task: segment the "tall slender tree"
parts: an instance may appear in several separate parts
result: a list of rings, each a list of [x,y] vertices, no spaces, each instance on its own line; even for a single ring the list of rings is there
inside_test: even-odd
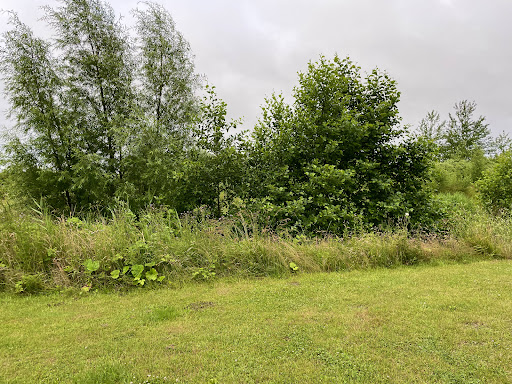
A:
[[[192,139],[192,126],[196,121],[199,111],[196,93],[200,81],[194,70],[193,57],[189,44],[177,29],[170,13],[161,6],[151,2],[141,2],[138,9],[133,11],[136,20],[134,52],[136,74],[135,79],[136,108],[135,121],[138,133],[129,143],[130,155],[126,160],[127,170],[126,178],[121,193],[129,198],[133,205],[142,206],[151,202],[165,203],[176,206],[177,185],[183,173],[182,166]]]
[[[176,28],[175,23],[168,11],[160,5],[150,2],[143,2],[144,9],[137,9],[133,11],[136,18],[137,42],[138,53],[137,57],[140,68],[138,79],[141,83],[141,100],[143,109],[147,111],[158,133],[180,137],[186,136],[186,129],[197,112],[197,101],[195,95],[198,83],[198,78],[194,71],[193,57],[188,43]]]
[[[15,161],[19,171],[20,181],[24,187],[37,185],[36,192],[40,194],[50,194],[52,190],[60,190],[68,208],[73,210],[74,202],[71,191],[73,174],[75,137],[74,126],[69,122],[70,118],[63,95],[64,85],[57,72],[58,68],[56,61],[52,56],[49,43],[34,36],[33,32],[27,26],[20,22],[17,16],[11,13],[9,19],[12,29],[3,35],[3,43],[0,52],[0,66],[5,86],[5,91],[11,105],[11,116],[15,117],[18,129],[25,140],[14,139],[8,147],[8,151]],[[53,201],[54,204],[60,205],[58,201]]]
[[[476,103],[464,100],[455,104],[455,114],[449,114],[449,119],[443,137],[445,142],[443,151],[447,157],[457,157],[465,159],[470,159],[475,150],[482,150],[486,153],[489,149],[491,144],[490,137],[490,131],[483,115],[475,119],[473,115],[476,109]]]
[[[123,155],[123,144],[118,139],[118,131],[127,127],[125,123],[130,116],[133,103],[133,64],[128,35],[110,5],[100,0],[61,0],[61,6],[56,8],[45,7],[46,19],[55,30],[57,47],[61,51],[62,69],[65,76],[68,96],[76,109],[82,112],[77,118],[77,125],[81,127],[82,151],[88,155],[87,162],[95,162],[110,179],[121,179],[123,175],[122,163]]]

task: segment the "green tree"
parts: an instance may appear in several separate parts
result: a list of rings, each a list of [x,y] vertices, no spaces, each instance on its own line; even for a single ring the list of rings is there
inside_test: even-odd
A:
[[[176,30],[175,24],[170,14],[160,5],[149,2],[143,2],[147,9],[145,10],[137,9],[133,11],[137,21],[136,26],[137,33],[138,63],[140,67],[138,79],[141,81],[140,96],[142,107],[151,119],[157,131],[164,129],[166,135],[187,136],[187,129],[196,114],[197,104],[195,94],[198,84],[198,77],[194,71],[193,57],[189,45],[180,32]]]
[[[136,29],[137,35],[135,47],[136,78],[139,84],[136,90],[137,100],[137,109],[133,109],[133,123],[139,133],[128,141],[129,154],[126,159],[126,177],[117,195],[130,201],[131,208],[138,209],[150,203],[166,204],[178,207],[184,207],[181,194],[185,161],[192,143],[192,128],[199,114],[199,103],[195,94],[200,81],[194,70],[193,57],[188,43],[177,29],[171,15],[162,6],[149,2],[143,2],[144,9],[137,9],[133,11],[136,21]]]
[[[120,131],[127,129],[126,121],[129,117],[133,106],[133,61],[127,32],[119,21],[110,5],[99,0],[60,0],[62,5],[54,9],[45,6],[46,14],[45,18],[56,33],[56,48],[61,51],[61,62],[62,76],[67,86],[66,96],[75,115],[74,123],[80,130],[79,138],[80,142],[76,152],[79,158],[76,166],[77,178],[74,184],[76,190],[81,192],[81,198],[88,204],[112,198],[123,174],[124,143],[120,142]]]
[[[71,210],[75,201],[71,193],[76,161],[74,154],[76,131],[72,123],[66,99],[63,94],[65,86],[57,71],[58,66],[56,60],[51,56],[51,44],[35,37],[30,29],[18,20],[16,15],[11,13],[9,19],[12,29],[4,34],[0,54],[0,68],[5,86],[5,91],[11,106],[11,113],[16,119],[19,136],[11,139],[6,151],[14,165],[7,172],[15,176],[19,189],[34,195],[53,195],[52,203],[60,206],[64,204]]]
[[[490,131],[483,115],[475,119],[473,115],[476,109],[476,103],[464,100],[454,105],[455,111],[454,115],[449,114],[449,119],[443,134],[442,152],[445,158],[460,158],[470,160],[475,150],[479,149],[488,152],[490,145]]]
[[[428,203],[428,193],[424,189],[430,162],[429,146],[425,141],[408,139],[401,128],[397,105],[399,97],[395,82],[387,74],[375,70],[365,77],[361,76],[360,69],[349,60],[336,57],[330,62],[323,57],[317,62],[309,64],[307,72],[299,74],[299,84],[294,90],[295,103],[291,106],[286,106],[281,98],[275,97],[268,100],[261,120],[253,135],[252,158],[263,159],[272,164],[267,166],[278,170],[276,175],[253,180],[252,190],[259,190],[256,195],[273,205],[282,218],[294,222],[297,227],[312,230],[318,229],[340,232],[360,220],[369,226],[384,224],[410,214],[412,219],[419,221]],[[259,161],[254,161],[254,167],[259,168]],[[265,173],[257,170],[253,174]]]
[[[442,121],[440,115],[437,111],[433,110],[433,111],[428,112],[426,116],[421,121],[418,127],[417,132],[418,136],[430,141],[434,143],[439,143],[443,136],[443,131],[446,125],[446,121]]]
[[[509,150],[504,152],[497,156],[492,166],[485,171],[484,171],[482,179],[477,182],[477,186],[482,200],[485,206],[490,210],[494,212],[499,212],[505,210],[511,211],[512,207],[512,151]]]
[[[473,195],[475,188],[474,183],[482,177],[482,173],[490,165],[490,156],[504,152],[510,144],[510,138],[504,133],[494,139],[491,136],[489,128],[483,115],[475,119],[476,103],[464,100],[454,105],[455,113],[449,115],[449,121],[442,121],[439,114],[435,111],[429,112],[421,122],[418,128],[418,136],[428,140],[434,144],[438,160],[433,173],[434,188],[441,192],[463,192],[469,195]]]
[[[202,205],[210,206],[217,217],[227,213],[230,204],[237,197],[242,196],[244,187],[243,181],[245,156],[241,150],[243,139],[243,133],[234,133],[239,122],[238,120],[227,121],[227,104],[218,97],[213,86],[206,86],[206,94],[201,103],[200,114],[194,130],[195,145],[186,164],[187,170],[184,175],[186,179],[183,186],[183,193],[188,196],[189,209]]]
[[[9,175],[20,182],[29,197],[45,196],[52,208],[78,210],[95,206],[106,207],[116,198],[131,200],[138,208],[150,202],[172,202],[180,169],[192,140],[191,128],[199,111],[194,93],[199,83],[195,74],[189,45],[176,29],[170,14],[159,5],[144,2],[145,10],[135,10],[137,40],[131,37],[109,4],[100,0],[61,0],[56,8],[45,7],[45,19],[55,32],[53,43],[32,36],[32,32],[13,15],[11,19],[12,29],[4,35],[0,58],[1,68],[12,110],[22,132],[10,143],[7,163]]]
[[[509,135],[509,134],[504,131],[500,134],[492,141],[491,146],[490,152],[494,155],[498,155],[504,152],[512,150],[512,139]]]
[[[437,147],[439,156],[441,160],[453,159],[462,160],[469,160],[481,151],[488,155],[492,150],[493,146],[489,128],[484,116],[480,116],[475,119],[474,115],[477,106],[475,102],[471,102],[464,100],[454,104],[454,114],[449,114],[448,121],[442,120],[439,113],[435,111],[431,111],[421,121],[417,130],[417,135],[434,143]]]

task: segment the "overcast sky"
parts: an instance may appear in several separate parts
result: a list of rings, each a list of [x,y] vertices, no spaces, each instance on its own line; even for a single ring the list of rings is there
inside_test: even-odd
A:
[[[457,101],[466,99],[477,102],[477,115],[485,115],[494,135],[504,131],[512,134],[512,0],[285,0],[158,0],[170,11],[179,29],[189,42],[194,53],[197,71],[205,76],[227,103],[230,117],[243,117],[245,128],[251,128],[257,120],[264,98],[276,91],[289,96],[297,80],[297,72],[305,70],[309,60],[316,61],[322,53],[330,59],[336,52],[343,57],[348,56],[367,71],[377,67],[388,72],[397,82],[401,94],[400,110],[404,124],[416,125],[427,112],[436,109],[446,118]],[[53,6],[58,2],[51,0],[0,0],[0,8],[13,10],[40,35],[47,36],[39,7],[47,4]],[[137,0],[110,0],[111,4],[129,25],[132,21],[129,10],[137,6]],[[0,32],[5,31],[6,15],[0,15]],[[8,107],[2,97],[0,108],[4,110]]]

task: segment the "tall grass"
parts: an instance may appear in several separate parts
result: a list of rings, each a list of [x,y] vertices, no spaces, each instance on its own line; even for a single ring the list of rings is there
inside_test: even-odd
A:
[[[445,198],[443,205],[450,213],[441,225],[445,230],[434,234],[410,233],[406,225],[383,232],[365,232],[339,237],[325,235],[317,237],[291,236],[284,232],[270,231],[254,213],[240,212],[234,216],[217,219],[209,218],[205,210],[200,209],[186,215],[178,216],[175,211],[163,208],[149,208],[138,217],[122,205],[118,207],[108,216],[70,217],[54,217],[43,207],[28,211],[4,206],[0,213],[0,290],[26,292],[73,287],[89,289],[108,287],[167,284],[177,286],[192,280],[210,280],[224,276],[246,277],[275,276],[306,272],[351,270],[425,263],[437,263],[495,258],[512,258],[512,217],[504,215],[498,217],[487,214],[464,195],[452,195]],[[148,275],[143,283],[130,272],[130,268],[139,265]],[[152,273],[156,273],[164,281],[158,282]],[[96,268],[87,267],[96,263]]]

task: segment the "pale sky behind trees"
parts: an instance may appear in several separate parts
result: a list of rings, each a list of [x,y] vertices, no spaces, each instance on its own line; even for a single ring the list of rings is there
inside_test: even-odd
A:
[[[336,52],[342,57],[348,56],[367,72],[376,67],[387,72],[396,80],[402,94],[400,108],[404,124],[416,125],[433,108],[446,118],[456,102],[465,99],[477,102],[477,115],[485,115],[494,136],[503,131],[512,134],[512,1],[508,0],[278,0],[157,0],[171,12],[179,30],[189,42],[194,55],[197,72],[205,75],[209,83],[216,86],[218,95],[227,102],[229,115],[234,118],[242,117],[246,129],[252,128],[256,122],[265,97],[275,91],[289,97],[297,81],[297,71],[305,71],[308,61],[316,61],[322,53],[330,60]],[[44,21],[37,21],[43,14],[39,7],[44,5],[57,6],[56,0],[0,0],[0,9],[17,11],[22,22],[28,24],[40,37],[50,37],[50,32]],[[130,10],[137,7],[138,0],[111,0],[110,3],[128,26],[133,24]],[[10,126],[3,116],[8,106],[2,95],[0,99],[0,126]],[[0,34],[6,30],[7,15],[0,14]]]

